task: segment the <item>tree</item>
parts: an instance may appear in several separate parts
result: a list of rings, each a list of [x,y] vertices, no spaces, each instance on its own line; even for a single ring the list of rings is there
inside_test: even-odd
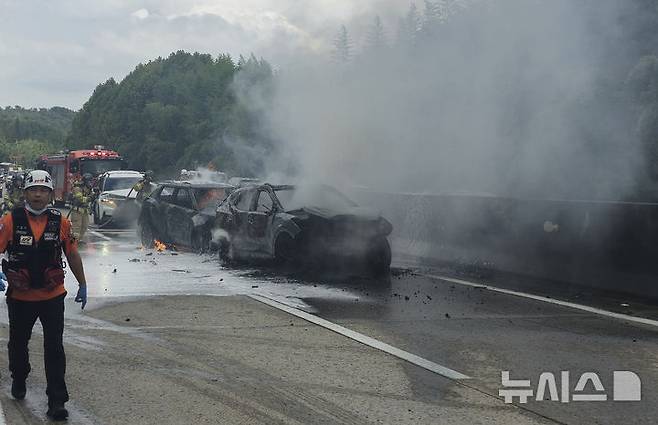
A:
[[[99,85],[73,121],[69,145],[80,148],[99,143],[115,149],[125,157],[129,167],[136,169],[152,169],[160,175],[173,175],[181,168],[190,168],[195,163],[207,163],[211,160],[220,170],[230,172],[245,165],[235,162],[228,146],[221,141],[226,136],[257,146],[266,146],[270,139],[255,129],[259,124],[255,111],[244,105],[245,93],[258,94],[260,104],[266,109],[271,90],[272,67],[265,60],[256,58],[253,54],[248,57],[240,56],[237,65],[226,53],[214,58],[210,55],[177,51],[164,58],[160,58],[138,65],[120,84],[111,79]],[[246,161],[256,161],[256,158],[240,158]]]
[[[376,15],[366,34],[366,41],[365,46],[367,51],[374,52],[379,52],[383,50],[386,46],[386,38],[384,28],[379,15]]]
[[[404,18],[400,18],[398,26],[398,43],[402,48],[407,48],[413,47],[416,43],[417,37],[421,27],[421,20],[415,3],[411,3],[408,11]]]
[[[338,32],[338,33],[334,40],[333,47],[334,47],[332,57],[333,61],[338,64],[345,64],[349,62],[351,58],[352,54],[352,42],[350,38],[346,26],[342,25]]]

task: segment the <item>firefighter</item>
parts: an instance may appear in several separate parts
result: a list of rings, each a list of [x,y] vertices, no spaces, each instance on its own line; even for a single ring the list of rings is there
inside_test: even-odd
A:
[[[132,191],[136,191],[136,200],[141,201],[147,197],[152,192],[153,188],[153,182],[152,184],[153,177],[153,173],[150,169],[144,173],[143,179],[141,179],[133,186]]]
[[[95,196],[93,176],[86,172],[81,179],[75,183],[72,193],[71,210],[69,214],[72,225],[73,234],[78,241],[82,241],[82,239],[87,230],[89,221],[89,215],[91,208],[91,204]]]
[[[11,183],[8,189],[7,197],[5,200],[5,211],[10,211],[14,208],[19,206],[23,206],[24,202],[23,189],[23,175],[14,175]]]
[[[26,394],[26,380],[31,370],[28,351],[28,345],[35,322],[39,319],[43,329],[44,350],[43,354],[46,374],[48,405],[47,416],[55,420],[65,420],[69,415],[64,405],[69,399],[65,378],[66,361],[63,343],[65,289],[62,250],[66,256],[68,264],[79,285],[75,301],[85,307],[87,301],[86,282],[82,261],[77,249],[77,243],[71,232],[71,223],[58,210],[48,208],[52,195],[53,188],[52,179],[46,171],[34,170],[28,174],[25,180],[24,194],[26,201],[24,207],[16,207],[0,220],[0,252],[7,252],[7,259],[2,261],[2,268],[8,280],[6,295],[9,326],[8,359],[12,378],[11,395],[18,400],[24,399]]]

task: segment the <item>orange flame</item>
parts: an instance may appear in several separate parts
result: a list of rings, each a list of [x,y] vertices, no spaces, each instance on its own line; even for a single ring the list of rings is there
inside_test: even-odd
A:
[[[166,248],[166,244],[156,239],[155,241],[154,239],[154,246],[157,251],[160,252],[164,251]]]

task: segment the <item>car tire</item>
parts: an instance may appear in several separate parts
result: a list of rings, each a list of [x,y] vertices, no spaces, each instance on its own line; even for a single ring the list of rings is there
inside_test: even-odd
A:
[[[112,220],[111,215],[108,219],[108,217],[104,212],[101,218],[100,217],[99,224],[102,226],[106,226]]]
[[[274,261],[276,265],[285,265],[297,263],[300,259],[299,254],[300,256],[296,241],[286,232],[279,234],[275,242],[274,249]]]
[[[154,236],[153,231],[151,227],[147,222],[140,221],[138,227],[138,233],[143,247],[148,248],[153,248],[154,244]]]
[[[192,247],[194,251],[200,254],[209,251],[210,247],[210,239],[211,241],[210,235],[206,232],[202,230],[198,230],[193,233],[192,238]]]
[[[390,245],[388,241],[385,237],[374,239],[370,245],[370,248],[366,255],[366,266],[371,273],[376,276],[380,276],[389,273],[392,255]]]

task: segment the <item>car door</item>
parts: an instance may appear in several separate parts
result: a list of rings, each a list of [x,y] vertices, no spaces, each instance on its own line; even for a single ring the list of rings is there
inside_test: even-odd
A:
[[[160,241],[173,242],[170,233],[170,226],[169,211],[173,205],[177,189],[171,186],[164,186],[158,195],[157,200],[150,198],[145,201],[144,205],[150,204],[153,206],[150,211],[150,214],[153,233]]]
[[[248,215],[247,222],[247,232],[254,245],[254,249],[262,253],[266,253],[270,251],[269,247],[270,243],[271,225],[273,221],[274,213],[274,202],[269,192],[264,189],[259,189],[256,195],[257,197]]]
[[[191,246],[191,236],[193,228],[192,217],[195,213],[192,198],[191,189],[183,187],[178,189],[174,197],[174,201],[169,208],[167,219],[168,220],[167,227],[173,243],[187,246]]]
[[[254,200],[255,189],[251,188],[240,190],[236,192],[230,206],[232,214],[232,220],[231,243],[234,249],[244,251],[253,251],[254,247],[254,243],[249,236],[248,231],[248,216]]]

